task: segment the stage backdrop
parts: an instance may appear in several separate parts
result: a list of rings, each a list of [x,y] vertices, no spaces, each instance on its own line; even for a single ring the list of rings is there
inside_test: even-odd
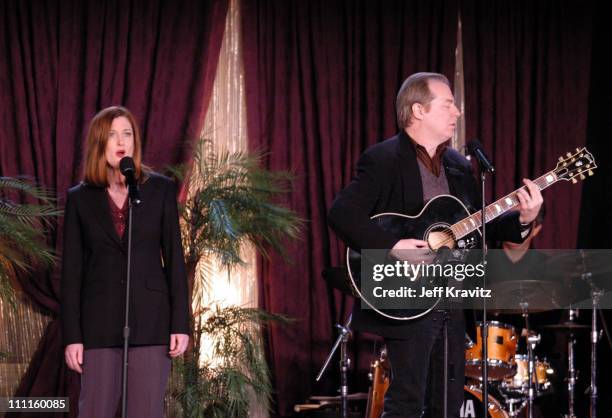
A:
[[[189,155],[189,139],[199,134],[214,78],[227,10],[227,0],[130,1],[58,0],[36,1],[7,0],[0,2],[0,49],[4,55],[0,65],[0,176],[28,175],[47,187],[55,188],[63,199],[66,189],[80,181],[82,147],[89,121],[100,108],[121,104],[129,108],[139,121],[144,140],[144,162],[158,169],[186,160]],[[24,279],[20,282],[27,295],[45,309],[53,313],[53,318],[44,335],[18,391],[17,396],[72,396],[71,405],[76,405],[77,375],[65,368],[58,318],[59,277],[56,270],[52,275]],[[52,234],[51,245],[61,249],[61,234]],[[73,415],[77,408],[70,408]]]

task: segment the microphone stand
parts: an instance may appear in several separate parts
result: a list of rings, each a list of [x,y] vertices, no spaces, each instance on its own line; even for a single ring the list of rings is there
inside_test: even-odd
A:
[[[131,269],[132,228],[132,224],[133,206],[141,203],[138,194],[137,185],[128,185],[128,217],[127,232],[128,236],[127,249],[127,270],[125,294],[125,315],[123,331],[123,348],[122,387],[122,409],[121,418],[127,418],[127,392],[128,370],[128,361],[129,339],[130,334],[129,321],[130,293]]]
[[[344,325],[336,324],[336,326],[339,330],[339,335],[326,360],[315,380],[318,382],[322,377],[324,373],[331,361],[338,347],[340,347],[340,368],[341,372],[340,393],[340,397],[341,401],[340,406],[340,418],[348,418],[348,373],[351,363],[348,353],[348,343],[351,332],[350,327],[352,319],[352,314],[350,314],[348,319]]]
[[[482,148],[482,146],[476,139],[469,143],[467,147],[470,154],[476,157],[479,164],[481,179],[481,192],[482,196],[481,217],[482,258],[483,270],[484,270],[483,281],[483,289],[486,289],[486,257],[487,253],[486,240],[486,190],[485,186],[486,182],[486,173],[489,172],[494,175],[495,169],[492,163],[487,157]],[[487,313],[486,298],[483,299],[481,334],[482,342],[482,370],[483,398],[483,417],[489,416],[488,410],[488,334]]]
[[[487,313],[486,298],[483,298],[482,319],[482,328],[481,332],[482,344],[482,356],[481,354],[483,364],[482,368],[483,400],[483,416],[488,417],[488,346],[488,334]],[[486,243],[486,207],[485,198],[486,170],[481,166],[481,189],[482,191],[481,222],[482,252],[482,260],[484,273],[483,278],[483,289],[486,289],[486,254],[487,250]]]

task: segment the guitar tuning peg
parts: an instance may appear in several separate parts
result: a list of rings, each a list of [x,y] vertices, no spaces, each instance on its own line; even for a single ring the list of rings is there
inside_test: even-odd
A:
[[[564,160],[564,159],[561,155],[558,160],[560,161],[558,162],[563,162]]]
[[[580,148],[577,147],[576,150],[576,152],[580,152]]]
[[[580,175],[579,175],[581,180],[584,180],[585,179],[585,175],[581,173]]]
[[[574,176],[571,180],[573,184],[576,184],[578,182],[576,178]]]
[[[566,155],[569,159],[572,155],[570,152],[567,152]]]
[[[587,172],[589,176],[592,176],[594,174],[593,170],[589,169]]]

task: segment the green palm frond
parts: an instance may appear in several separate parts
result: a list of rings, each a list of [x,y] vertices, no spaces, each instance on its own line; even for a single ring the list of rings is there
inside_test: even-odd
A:
[[[26,177],[0,177],[0,190],[5,189],[22,192],[29,196],[47,203],[55,201],[54,195],[52,191],[38,186],[34,185],[31,180]]]
[[[10,177],[0,177],[0,298],[12,301],[12,293],[9,279],[18,272],[30,272],[35,268],[49,267],[55,263],[56,257],[46,243],[45,228],[51,226],[51,221],[61,213],[56,207],[54,199],[51,192],[18,178]],[[39,204],[25,203],[17,203],[6,198],[13,193],[23,194],[26,198],[38,200]]]
[[[183,207],[182,217],[187,229],[184,242],[188,259],[198,260],[202,255],[215,255],[226,267],[243,263],[240,253],[241,246],[247,242],[252,243],[260,253],[267,256],[272,249],[285,257],[284,238],[297,238],[303,221],[292,211],[274,202],[277,197],[289,191],[288,185],[292,178],[288,172],[274,172],[261,168],[263,154],[250,155],[241,151],[232,153],[225,151],[218,153],[214,151],[209,141],[201,140],[196,148],[190,179],[191,190],[189,199]]]
[[[50,217],[60,215],[61,211],[50,205],[45,206],[26,204],[15,204],[15,203],[1,200],[0,203],[0,214],[3,214],[16,217],[16,219],[23,222],[32,223],[37,220],[47,221]]]

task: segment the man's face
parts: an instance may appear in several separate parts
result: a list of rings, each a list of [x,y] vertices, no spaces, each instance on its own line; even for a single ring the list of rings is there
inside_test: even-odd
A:
[[[456,126],[457,120],[460,115],[460,111],[455,104],[453,95],[449,87],[444,83],[433,80],[429,82],[429,88],[434,99],[427,105],[424,108],[422,123],[423,128],[431,139],[441,143],[447,140],[453,136]]]

